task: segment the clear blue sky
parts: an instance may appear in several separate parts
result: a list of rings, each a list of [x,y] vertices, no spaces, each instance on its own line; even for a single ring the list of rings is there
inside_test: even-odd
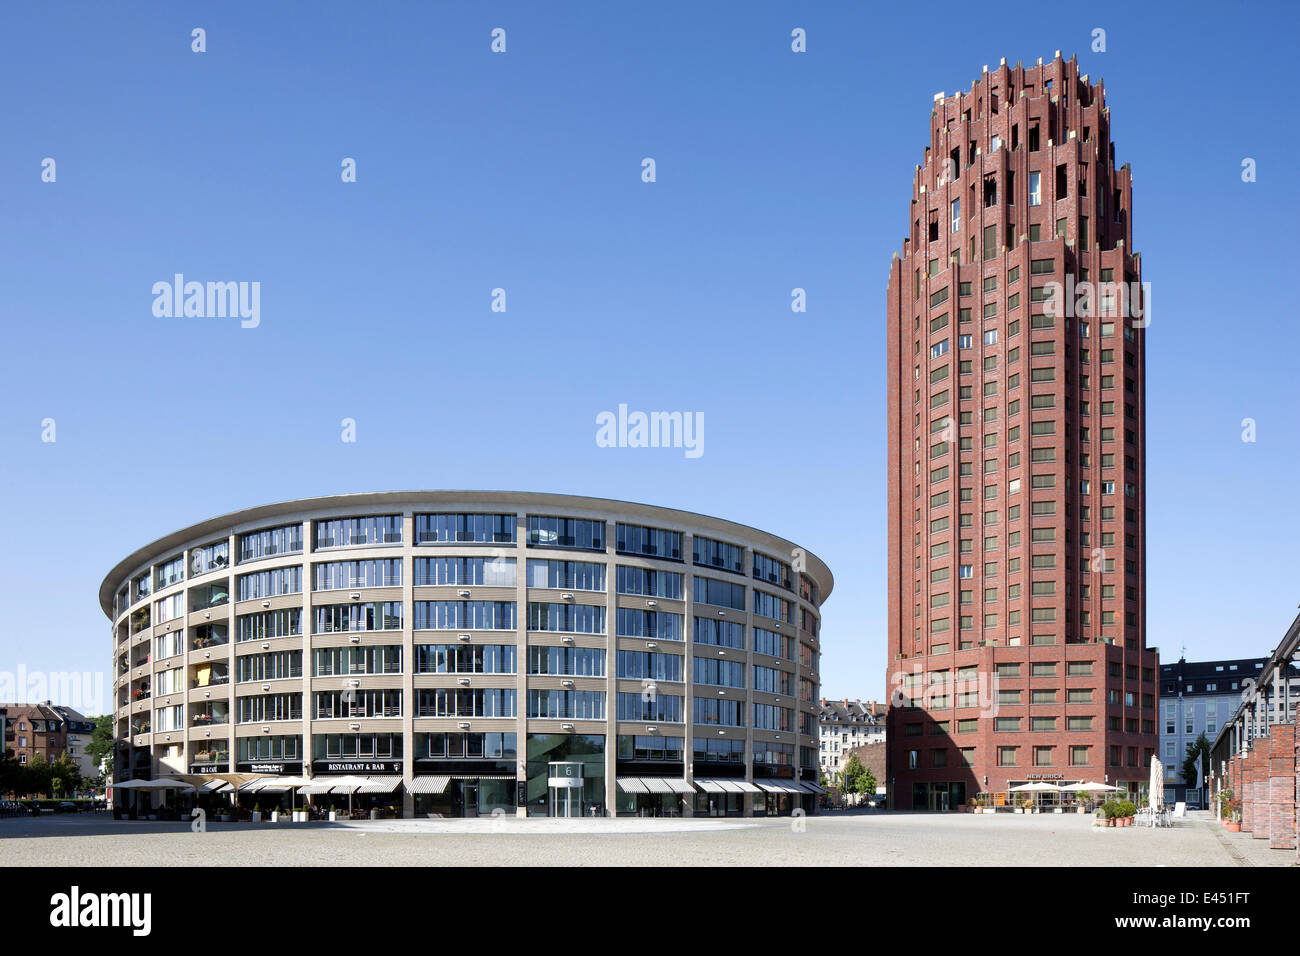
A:
[[[933,93],[967,87],[985,65],[1077,52],[1083,70],[1106,81],[1118,159],[1134,167],[1134,239],[1153,289],[1148,371],[1149,643],[1196,658],[1267,653],[1296,612],[1300,424],[1296,395],[1297,131],[1285,105],[1294,88],[1295,8],[1145,3],[1007,6],[789,3],[619,4],[6,4],[0,12],[0,312],[6,339],[0,358],[0,489],[6,509],[0,597],[0,670],[109,670],[110,630],[96,603],[100,578],[128,552],[178,527],[245,506],[310,495],[406,488],[525,489],[624,498],[714,514],[786,535],[821,555],[838,579],[824,613],[824,694],[883,698],[886,666],[884,296],[889,262],[905,231],[913,165],[921,159]],[[235,319],[155,319],[151,286],[178,271],[193,279],[261,282],[261,327],[243,330]],[[633,409],[703,411],[706,453],[596,447],[594,416],[623,402]],[[808,313],[790,312],[791,288],[807,289]],[[489,52],[492,28],[507,29],[507,54]],[[808,53],[790,52],[792,28],[807,29]],[[357,159],[358,183],[340,182],[342,158]],[[507,289],[507,313],[488,310],[494,287]],[[193,27],[207,29],[207,53],[190,52]],[[357,420],[358,442],[340,442],[342,418]],[[641,159],[656,159],[658,182],[641,182]],[[1258,182],[1241,182],[1242,158],[1257,160]],[[1257,420],[1258,442],[1241,442],[1242,418]],[[57,160],[57,183],[40,182],[43,158]],[[1094,27],[1107,30],[1107,52],[1089,51]],[[42,419],[56,419],[57,442],[41,443]]]

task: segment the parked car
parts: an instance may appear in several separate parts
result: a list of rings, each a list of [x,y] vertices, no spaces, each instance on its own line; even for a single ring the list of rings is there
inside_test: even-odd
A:
[[[61,813],[76,812],[80,809],[77,803],[70,801],[62,801],[56,805],[55,810],[56,813]]]

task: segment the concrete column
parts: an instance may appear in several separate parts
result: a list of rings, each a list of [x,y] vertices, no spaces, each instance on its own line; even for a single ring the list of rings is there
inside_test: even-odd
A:
[[[690,561],[683,570],[684,612],[682,649],[683,657],[683,757],[687,771],[686,779],[694,783],[693,744],[695,731],[693,715],[694,707],[693,659],[696,649],[694,641],[694,622],[693,581],[697,568],[694,562],[694,534],[684,534],[682,547],[684,563],[689,553]],[[693,817],[695,799],[694,795],[688,795],[687,816]]]
[[[616,817],[616,804],[618,792],[616,778],[617,752],[617,679],[610,676],[616,673],[616,642],[613,635],[616,630],[616,523],[608,520],[605,524],[605,537],[606,549],[602,559],[606,569],[606,706],[605,761],[605,797],[606,817]]]
[[[521,510],[516,513],[516,533],[514,546],[516,558],[516,665],[517,671],[516,688],[517,781],[527,781],[527,658],[528,654],[527,637],[527,525],[526,512]],[[516,816],[522,818],[527,816],[527,807],[516,807]],[[607,659],[607,676],[613,664]]]
[[[412,790],[416,753],[413,722],[416,704],[413,680],[415,661],[413,635],[413,594],[415,531],[414,512],[409,510],[403,513],[402,578],[402,603],[403,625],[401,635],[402,661],[402,730],[403,750],[402,817],[409,819],[414,817],[414,797]]]

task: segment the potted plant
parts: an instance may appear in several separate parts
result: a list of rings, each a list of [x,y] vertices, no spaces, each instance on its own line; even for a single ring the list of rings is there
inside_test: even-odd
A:
[[[1031,814],[1035,812],[1034,802],[1032,798],[1026,797],[1023,801],[1022,805],[1026,814]]]
[[[1242,808],[1240,799],[1234,798],[1229,800],[1228,804],[1229,812],[1229,821],[1225,826],[1231,832],[1240,832],[1241,828]]]
[[[255,803],[252,812],[252,822],[257,823],[261,822],[261,814],[260,801]]]
[[[1232,821],[1231,806],[1234,796],[1232,790],[1226,788],[1219,791],[1216,796],[1219,806],[1220,821],[1225,827]]]

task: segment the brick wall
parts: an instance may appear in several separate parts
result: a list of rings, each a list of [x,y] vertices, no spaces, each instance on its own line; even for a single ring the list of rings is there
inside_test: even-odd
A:
[[[1295,849],[1296,842],[1296,725],[1274,725],[1269,741],[1269,779],[1268,784],[1270,849]]]

